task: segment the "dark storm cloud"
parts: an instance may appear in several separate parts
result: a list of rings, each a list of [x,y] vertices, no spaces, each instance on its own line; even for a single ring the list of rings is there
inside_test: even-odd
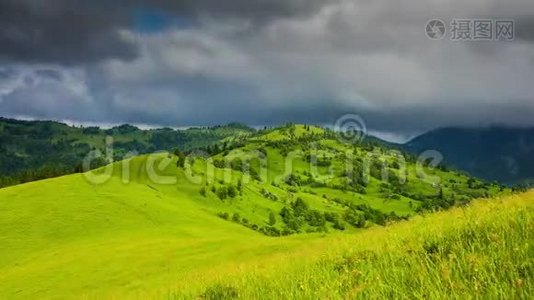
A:
[[[128,25],[129,20],[127,15],[117,7],[104,7],[101,2],[57,0],[49,1],[27,0],[0,0],[0,59],[7,61],[16,61],[28,63],[48,62],[74,65],[89,62],[93,62],[112,57],[124,59],[133,59],[137,53],[135,45],[121,37],[117,30]]]
[[[208,13],[216,16],[237,17],[264,19],[269,19],[283,17],[288,17],[312,12],[333,0],[253,0],[228,0],[224,1],[204,0],[180,0],[176,1],[156,0],[151,2],[146,2],[151,6],[169,10],[177,13],[193,15]]]
[[[198,0],[182,0],[178,1],[166,0],[145,1],[137,0],[106,1],[102,0],[85,1],[57,0],[44,1],[40,0],[0,0],[0,59],[6,61],[58,63],[68,65],[73,65],[96,62],[111,58],[130,60],[138,56],[138,45],[131,39],[125,38],[118,30],[132,28],[132,16],[135,11],[152,10],[160,10],[178,18],[192,19],[205,15],[212,17],[248,19],[258,24],[274,18],[291,16],[316,10],[324,2],[316,0],[264,0],[256,1],[242,0],[220,1]]]

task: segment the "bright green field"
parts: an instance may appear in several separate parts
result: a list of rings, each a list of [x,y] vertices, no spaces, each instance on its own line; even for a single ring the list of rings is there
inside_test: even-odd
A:
[[[196,196],[176,190],[170,196],[157,191],[145,184],[132,183],[124,184],[116,176],[104,185],[91,185],[79,174],[26,184],[0,190],[0,298],[26,297],[64,297],[84,295],[124,296],[155,295],[165,294],[174,287],[189,282],[193,274],[211,271],[216,266],[248,261],[261,265],[263,257],[268,257],[307,245],[303,241],[316,238],[312,236],[296,236],[284,238],[270,238],[237,224],[221,219],[194,200]]]
[[[329,244],[329,248],[316,247],[305,259],[276,264],[268,271],[257,271],[225,279],[224,271],[217,282],[202,285],[201,289],[194,292],[176,291],[174,298],[202,296],[213,299],[237,297],[244,299],[447,299],[532,299],[534,292],[534,190],[528,193],[497,199],[478,200],[466,207],[419,217],[384,228],[374,228],[350,235],[332,236],[322,240],[321,245]]]
[[[7,298],[35,296],[44,297],[78,295],[86,293],[108,295],[163,290],[182,280],[193,270],[201,270],[223,262],[256,258],[285,249],[295,244],[295,238],[282,243],[278,240],[266,238],[260,234],[207,213],[190,201],[178,198],[171,198],[144,185],[132,183],[125,186],[116,177],[103,186],[91,186],[79,174],[28,184],[0,190],[0,295]]]
[[[477,202],[468,207],[425,216],[384,228],[379,227],[350,233],[308,234],[277,238],[267,237],[239,225],[220,219],[186,197],[169,196],[145,185],[133,183],[125,185],[116,178],[101,186],[90,185],[78,174],[0,190],[0,298],[64,298],[77,297],[100,298],[172,298],[238,294],[243,298],[312,298],[321,297],[340,298],[359,295],[437,298],[454,293],[457,297],[481,293],[493,296],[515,295],[525,298],[532,293],[534,245],[533,236],[534,192],[499,200]]]

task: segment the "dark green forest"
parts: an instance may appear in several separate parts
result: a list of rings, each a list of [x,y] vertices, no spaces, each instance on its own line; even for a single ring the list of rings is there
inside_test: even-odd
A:
[[[133,155],[163,151],[171,151],[177,148],[185,151],[212,146],[220,142],[254,132],[255,130],[239,123],[231,123],[226,125],[178,130],[167,128],[145,130],[126,124],[107,129],[102,129],[98,127],[74,127],[63,123],[51,121],[26,121],[0,118],[0,187],[10,186],[31,181],[54,177],[81,171],[84,158],[92,151],[97,150],[104,154],[90,163],[92,168],[101,166],[113,161],[120,160],[129,154]],[[112,144],[106,143],[108,137],[112,137]],[[113,151],[106,151],[109,147]]]

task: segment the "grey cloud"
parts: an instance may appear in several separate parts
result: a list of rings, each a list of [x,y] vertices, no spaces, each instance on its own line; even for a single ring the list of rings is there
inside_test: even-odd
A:
[[[203,0],[185,0],[173,1],[157,0],[150,3],[154,6],[170,10],[172,12],[189,15],[210,14],[216,17],[227,17],[250,18],[256,20],[262,20],[285,17],[289,17],[297,15],[307,14],[315,11],[326,4],[333,2],[332,0],[259,0],[252,1],[248,0],[229,0],[225,1]]]
[[[180,33],[176,43],[170,43],[175,37],[173,32],[147,42],[148,51],[134,64],[115,65],[112,69],[110,82],[121,83],[127,86],[150,80],[159,74],[177,82],[184,82],[184,77],[198,81],[213,80],[223,82],[241,93],[214,88],[202,89],[203,93],[190,93],[195,87],[182,86],[175,96],[192,108],[196,108],[198,103],[210,104],[199,108],[203,113],[168,117],[175,122],[203,122],[241,120],[254,124],[290,121],[325,122],[345,113],[357,113],[368,119],[373,128],[394,131],[415,131],[440,126],[459,124],[467,125],[496,123],[531,124],[532,100],[533,89],[529,81],[534,75],[531,60],[533,53],[532,45],[519,42],[502,42],[480,43],[429,40],[424,33],[424,27],[429,18],[439,17],[447,20],[468,16],[478,17],[482,14],[497,18],[520,14],[527,2],[517,1],[502,13],[485,0],[467,4],[460,1],[443,2],[436,7],[412,1],[401,6],[382,1],[367,2],[345,1],[325,8],[305,17],[277,19],[257,30],[255,35],[229,38],[200,28],[190,31],[191,35]],[[504,107],[516,108],[502,113]]]
[[[522,40],[530,42],[534,42],[534,16],[521,16],[515,19],[515,24],[516,38]]]
[[[57,70],[49,69],[39,69],[35,71],[35,74],[41,77],[49,78],[54,80],[61,81],[63,78],[63,76],[61,72]]]
[[[123,12],[116,8],[107,8],[101,5],[87,1],[74,1],[60,0],[46,1],[18,0],[0,0],[0,58],[6,61],[16,61],[30,63],[49,62],[70,65],[76,65],[88,62],[94,62],[111,57],[125,59],[133,59],[136,55],[136,46],[130,42],[121,37],[117,30],[127,25],[129,20]]]
[[[0,80],[0,109],[1,115],[9,117],[26,117],[43,119],[62,120],[67,119],[82,120],[98,118],[102,121],[106,120],[105,109],[93,97],[84,71],[77,68],[53,68],[41,66],[35,69],[27,66],[16,65],[10,67],[15,75],[9,80]]]
[[[0,68],[0,80],[6,80],[14,76],[15,76],[16,72],[13,69],[9,68]]]
[[[157,0],[150,2],[136,0],[106,1],[102,0],[84,1],[56,0],[47,1],[33,0],[0,0],[0,58],[6,61],[58,63],[66,65],[77,65],[98,62],[112,58],[131,60],[138,56],[138,44],[120,34],[120,29],[132,29],[132,13],[137,9],[158,9],[181,18],[194,19],[206,15],[217,18],[244,18],[254,23],[264,23],[274,18],[287,17],[312,11],[323,5],[325,1],[313,0],[265,0],[255,1],[243,0],[221,1],[197,0]]]

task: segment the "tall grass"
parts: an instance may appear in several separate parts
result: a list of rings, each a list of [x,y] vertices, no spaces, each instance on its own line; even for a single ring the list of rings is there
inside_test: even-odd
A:
[[[357,298],[394,299],[526,299],[534,297],[534,191],[499,200],[477,201],[469,206],[421,217],[386,228],[376,228],[343,237],[343,248],[326,253],[317,253],[318,258],[315,262],[304,264],[296,262],[275,266],[269,271],[248,273],[234,277],[221,279],[214,282],[207,281],[199,288],[172,292],[170,298],[241,299],[352,299]]]

